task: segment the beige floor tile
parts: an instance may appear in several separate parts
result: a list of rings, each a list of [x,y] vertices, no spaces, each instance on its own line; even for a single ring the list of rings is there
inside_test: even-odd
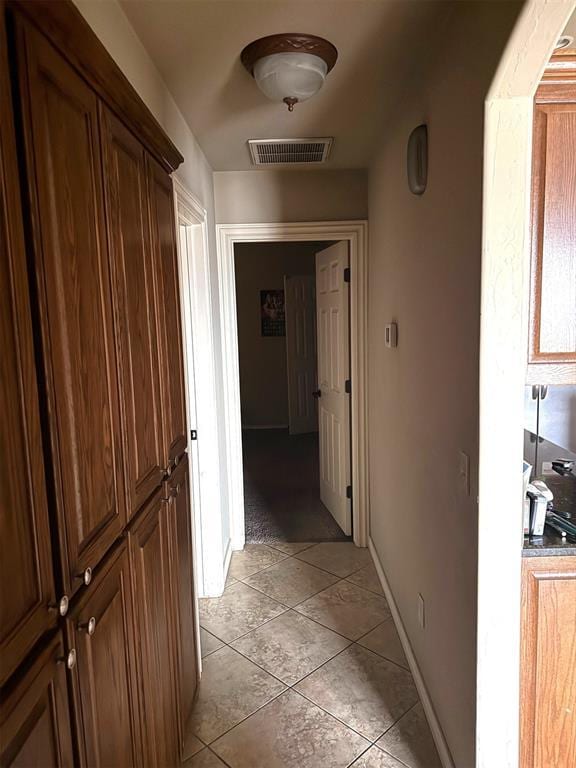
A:
[[[235,583],[239,580],[235,578],[230,574],[229,570],[226,577],[225,585],[225,589],[226,588]]]
[[[282,552],[288,555],[294,555],[301,551],[302,551],[313,546],[313,542],[304,543],[300,542],[285,542],[279,541],[277,542],[269,542],[269,546]]]
[[[284,689],[284,685],[232,649],[225,647],[207,657],[204,662],[202,675],[197,697],[190,720],[190,728],[204,743],[208,744],[275,697]]]
[[[330,628],[350,639],[355,640],[368,632],[390,616],[390,611],[386,600],[380,596],[356,586],[347,581],[340,581],[295,607],[296,610]]]
[[[392,725],[418,701],[418,695],[410,673],[385,659],[357,645],[353,645],[325,664],[298,684],[296,690],[367,738],[373,741]]]
[[[296,555],[297,558],[344,578],[366,566],[372,562],[368,549],[356,547],[353,542],[330,542],[318,544]]]
[[[442,768],[438,754],[421,704],[419,703],[388,731],[382,736],[377,745],[395,757],[410,768]]]
[[[293,606],[324,589],[337,581],[338,577],[314,567],[295,558],[291,557],[283,561],[245,579],[245,583],[263,592],[273,598],[289,606]]]
[[[226,768],[225,764],[209,749],[205,748],[204,750],[185,762],[181,764],[181,768]]]
[[[191,725],[189,725],[184,740],[182,752],[184,760],[187,760],[205,747],[205,746],[194,734],[191,729]]]
[[[262,593],[238,581],[227,589],[220,598],[204,598],[199,601],[200,622],[203,628],[225,642],[229,642],[252,630],[285,611],[286,608]]]
[[[229,570],[229,575],[233,578],[241,580],[287,557],[286,554],[263,544],[247,544],[243,550],[233,552]]]
[[[392,618],[389,618],[384,622],[366,635],[357,641],[361,645],[390,660],[408,669],[408,664],[399,636]]]
[[[398,761],[390,755],[384,752],[377,747],[373,746],[352,764],[351,768],[406,768],[406,766]]]
[[[224,643],[219,639],[200,626],[200,634],[201,652],[202,658],[223,647]]]
[[[368,742],[292,690],[289,690],[225,735],[212,745],[214,750],[233,768],[345,768],[369,746]]]
[[[292,685],[327,661],[346,647],[351,642],[294,611],[289,611],[234,642],[232,646],[288,685]]]
[[[385,595],[379,579],[375,566],[371,564],[347,577],[348,580],[357,585],[381,595]]]

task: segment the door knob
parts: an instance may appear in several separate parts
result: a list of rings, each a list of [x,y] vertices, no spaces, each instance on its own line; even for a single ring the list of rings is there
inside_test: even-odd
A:
[[[312,396],[317,399],[321,397],[321,393],[322,394],[320,389],[319,389],[312,391]]]
[[[78,630],[86,631],[88,635],[92,636],[94,634],[96,627],[96,619],[93,615],[87,622],[81,623],[78,624]]]

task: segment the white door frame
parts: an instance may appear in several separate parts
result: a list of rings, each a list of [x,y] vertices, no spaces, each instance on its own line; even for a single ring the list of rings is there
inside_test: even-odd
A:
[[[245,541],[240,389],[235,282],[234,249],[235,243],[252,242],[345,241],[349,242],[351,275],[350,290],[351,367],[352,392],[351,396],[352,432],[351,439],[353,534],[355,545],[365,547],[368,542],[368,498],[367,387],[367,272],[368,268],[367,235],[367,220],[302,222],[294,223],[221,224],[216,226],[220,300],[225,412],[225,424],[228,488],[233,550],[243,549]]]
[[[214,596],[222,593],[231,550],[223,545],[220,463],[220,449],[218,441],[218,427],[216,347],[214,341],[207,212],[199,202],[182,184],[177,178],[173,176],[175,214],[178,246],[181,300],[184,330],[184,349],[188,429],[197,429],[198,441],[192,441],[188,431],[188,448],[191,461],[191,496],[193,504],[194,555],[196,594],[200,597]],[[180,226],[186,227],[187,248],[184,254],[180,240]],[[195,398],[195,422],[191,423],[192,409],[191,397]],[[196,452],[197,457],[196,466],[192,463]]]

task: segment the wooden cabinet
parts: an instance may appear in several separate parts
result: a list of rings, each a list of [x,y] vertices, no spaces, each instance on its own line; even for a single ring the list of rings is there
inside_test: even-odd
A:
[[[174,618],[171,608],[171,595],[169,561],[169,533],[167,507],[160,491],[152,497],[128,534],[132,583],[134,598],[136,636],[138,640],[138,674],[141,685],[144,758],[143,763],[149,766],[171,766],[177,764],[177,736],[173,626]]]
[[[94,567],[121,532],[126,522],[116,359],[115,355],[110,277],[104,218],[97,96],[35,28],[18,19],[17,48],[29,199],[37,280],[50,431],[63,580],[66,591],[72,592],[82,584],[85,568]]]
[[[4,16],[0,20],[0,109],[2,116],[0,123],[0,277],[0,487],[0,584],[3,588],[0,603],[0,687],[4,684],[43,633],[56,622],[56,614],[48,609],[55,599],[51,559],[51,551],[31,319],[19,190],[15,139],[11,114],[4,22]]]
[[[172,184],[170,177],[157,162],[149,157],[149,187],[153,242],[158,278],[158,310],[160,334],[162,400],[163,406],[165,465],[174,465],[187,448],[187,437],[181,319],[180,314],[180,296]]]
[[[58,633],[30,664],[25,674],[15,687],[2,696],[0,707],[0,765],[6,768],[30,768],[37,765],[46,768],[70,768],[74,765],[69,720],[66,684],[66,668],[64,649],[61,637]]]
[[[188,459],[185,455],[165,486],[168,509],[170,553],[170,569],[173,611],[175,620],[175,629],[178,717],[180,750],[182,750],[186,724],[191,713],[197,685],[198,672],[196,650],[196,628],[192,542],[192,524],[190,498]]]
[[[135,661],[135,645],[129,565],[126,544],[122,545],[111,554],[100,568],[95,578],[67,618],[66,627],[68,647],[76,650],[76,665],[72,671],[74,711],[79,745],[80,765],[104,768],[115,765],[126,767],[140,765],[140,730]]]
[[[154,274],[151,246],[145,156],[144,147],[107,108],[101,107],[107,218],[111,259],[114,273],[115,303],[118,320],[118,357],[121,377],[127,489],[130,513],[134,514],[161,483],[164,475],[159,370],[155,305]]]
[[[530,341],[528,361],[528,382],[544,384],[576,383],[576,163],[572,162],[576,147],[576,52],[560,53],[552,57],[536,95],[534,110],[532,189],[532,270],[530,316]]]
[[[573,768],[576,762],[576,558],[572,557],[530,557],[523,560],[521,682],[521,768]]]

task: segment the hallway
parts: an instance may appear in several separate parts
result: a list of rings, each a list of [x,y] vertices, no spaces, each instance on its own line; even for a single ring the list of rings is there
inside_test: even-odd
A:
[[[316,542],[346,540],[347,538],[320,499],[319,481],[318,432],[291,436],[286,429],[243,430],[243,456],[246,542],[251,543],[263,543],[272,544],[276,541],[299,542]]]
[[[368,550],[359,549],[349,542],[316,544],[277,543],[274,547],[253,544],[233,554],[227,587],[222,597],[200,600],[200,613],[203,673],[186,743],[186,768],[341,768],[440,768],[440,763],[393,621]]]

